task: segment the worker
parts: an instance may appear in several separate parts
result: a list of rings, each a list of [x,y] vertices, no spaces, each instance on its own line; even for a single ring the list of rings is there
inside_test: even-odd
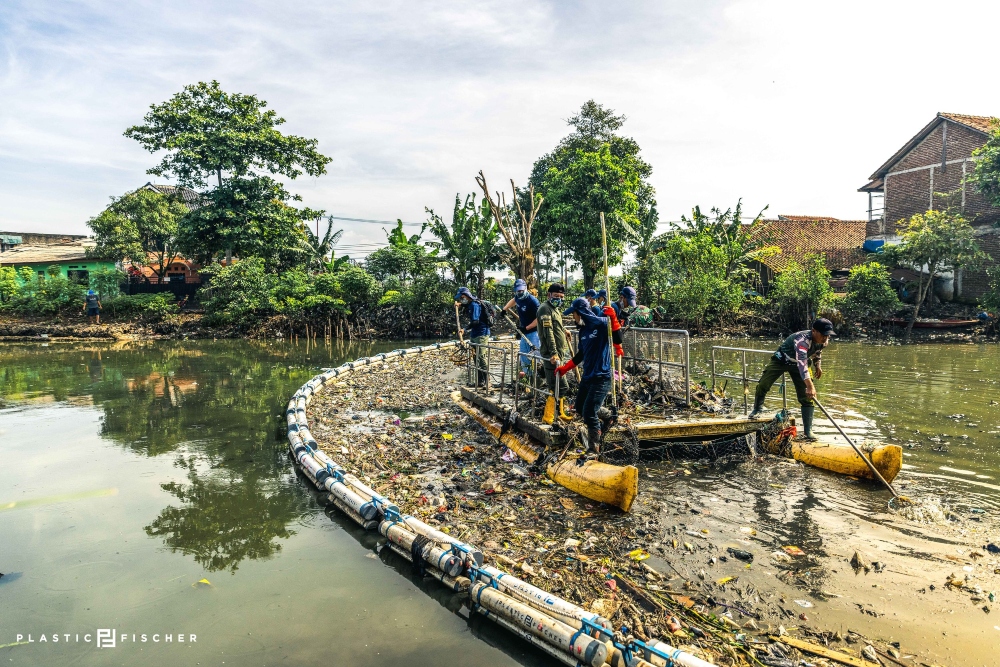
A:
[[[635,289],[629,286],[620,288],[618,300],[611,304],[620,322],[627,323],[629,312],[637,306],[637,295]]]
[[[468,336],[475,349],[476,381],[476,386],[485,386],[487,382],[488,370],[486,363],[486,351],[483,346],[488,343],[490,334],[490,323],[489,306],[475,297],[468,287],[461,287],[455,295],[455,300],[463,309],[469,320],[468,325],[463,328],[463,333]]]
[[[554,394],[557,378],[560,383],[560,394],[564,395],[568,390],[568,383],[565,377],[558,378],[555,369],[570,357],[569,335],[565,328],[562,318],[562,308],[565,292],[564,286],[560,283],[553,283],[547,288],[546,301],[540,304],[536,315],[539,332],[539,348],[543,361],[543,373],[549,392]]]
[[[91,324],[100,324],[100,314],[102,307],[99,296],[91,288],[85,296],[83,308],[86,312],[88,319]]]
[[[520,344],[520,366],[523,373],[528,373],[532,367],[530,355],[539,351],[539,344],[537,312],[540,305],[539,300],[528,291],[526,282],[522,279],[517,279],[514,284],[514,297],[510,299],[504,307],[505,311],[515,310],[518,318],[518,331],[521,335]]]
[[[822,351],[828,343],[831,336],[835,336],[834,326],[829,319],[819,318],[813,322],[811,329],[796,332],[785,339],[764,369],[757,385],[753,410],[748,417],[752,419],[759,418],[762,412],[766,395],[775,382],[786,372],[791,376],[801,409],[803,432],[797,439],[804,441],[813,441],[812,428],[815,409],[814,401],[816,394],[813,377],[817,380],[822,377],[821,359]]]
[[[580,415],[587,427],[586,441],[588,452],[598,455],[602,432],[602,424],[598,413],[612,387],[612,371],[610,349],[610,339],[608,332],[609,318],[595,314],[587,300],[581,297],[574,300],[570,307],[563,312],[564,315],[572,315],[579,329],[579,348],[573,358],[555,370],[558,375],[563,376],[582,363],[583,373],[576,400],[576,412]]]

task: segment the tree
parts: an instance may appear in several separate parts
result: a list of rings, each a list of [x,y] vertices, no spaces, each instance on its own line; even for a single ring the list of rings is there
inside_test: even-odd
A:
[[[635,238],[635,228],[639,223],[640,204],[637,193],[640,182],[640,169],[633,158],[620,158],[613,155],[609,144],[604,144],[595,152],[578,151],[574,160],[563,169],[553,166],[545,177],[544,190],[547,201],[546,223],[554,236],[570,251],[583,270],[584,284],[588,289],[594,286],[595,277],[603,268],[602,232],[599,220],[600,212],[606,214],[609,267],[620,263],[624,255],[624,240]]]
[[[649,290],[657,294],[658,305],[662,306],[672,318],[694,324],[700,333],[709,317],[719,317],[739,310],[743,300],[743,289],[738,283],[725,275],[724,253],[709,234],[703,231],[697,234],[684,234],[674,231],[661,237],[662,249],[649,259]]]
[[[662,247],[664,242],[663,238],[656,235],[658,219],[658,214],[654,201],[646,214],[642,216],[632,246],[635,257],[635,262],[630,273],[634,276],[638,299],[640,303],[652,303],[653,296],[650,284],[652,279],[653,257]]]
[[[345,265],[348,258],[346,256],[334,259],[333,255],[334,249],[344,233],[343,229],[332,231],[333,219],[329,218],[326,231],[322,238],[313,233],[307,224],[303,226],[306,237],[306,250],[309,256],[307,267],[318,272],[328,271],[334,271]]]
[[[422,225],[420,232],[408,237],[403,230],[403,222],[397,219],[397,225],[390,231],[385,231],[389,245],[370,254],[365,261],[366,268],[377,280],[384,281],[391,278],[401,284],[410,282],[416,277],[434,270],[437,262],[437,250],[428,253],[426,246],[420,243],[420,238],[428,225]]]
[[[287,202],[293,199],[270,175],[281,175],[293,180],[303,173],[313,176],[322,175],[330,159],[316,151],[317,140],[283,134],[276,129],[285,121],[256,96],[224,92],[216,81],[187,86],[165,103],[152,106],[144,118],[146,124],[129,127],[124,136],[134,139],[150,152],[166,151],[159,164],[147,173],[177,178],[179,184],[194,188],[205,188],[210,177],[215,176],[215,189],[205,195],[205,205],[181,220],[189,250],[203,257],[212,257],[224,250],[228,259],[232,253],[249,253],[253,247],[265,247],[272,260],[283,252],[269,244],[279,241],[299,246],[303,235],[290,236],[287,231],[289,221],[316,218],[316,212],[305,210],[295,214]]]
[[[535,194],[534,186],[530,184],[526,193],[520,193],[513,180],[510,181],[512,190],[512,204],[508,205],[503,194],[496,192],[496,200],[491,194],[484,175],[481,170],[476,179],[492,214],[495,222],[506,243],[506,247],[501,251],[501,255],[516,277],[524,279],[529,290],[538,287],[534,269],[534,256],[532,248],[532,231],[537,214],[543,202],[542,196]],[[526,197],[526,205],[522,205],[521,199]]]
[[[909,340],[913,326],[937,276],[944,271],[975,267],[985,256],[974,239],[973,229],[963,216],[953,210],[931,210],[912,216],[907,222],[899,245],[888,249],[888,257],[899,265],[910,268],[918,273],[918,288],[913,312],[907,327],[905,339]]]
[[[189,210],[179,199],[155,191],[143,188],[117,198],[112,198],[112,202],[102,213],[88,221],[97,245],[88,251],[89,255],[119,261],[127,261],[138,266],[150,266],[150,255],[154,256],[157,274],[161,283],[170,264],[177,256],[176,239],[179,221]]]
[[[636,140],[617,134],[627,118],[591,100],[566,122],[574,129],[553,150],[535,161],[529,181],[547,200],[538,213],[537,233],[542,243],[568,247],[583,270],[585,284],[590,287],[603,259],[598,218],[593,209],[595,203],[609,208],[602,208],[608,218],[609,264],[618,264],[623,256],[622,240],[637,238],[631,227],[646,219],[654,203],[654,188],[647,182],[653,168],[641,158]],[[588,160],[588,166],[600,169],[603,162],[613,164],[613,171],[600,183],[592,183],[595,190],[603,190],[605,197],[592,197],[599,192],[588,192],[586,187],[566,188],[571,167],[580,159]],[[604,160],[593,157],[605,148],[611,157]],[[595,240],[600,262],[595,264],[591,245]],[[550,186],[559,189],[558,196],[550,190]],[[622,209],[610,208],[614,204],[622,204]],[[555,174],[560,177],[547,183]],[[603,174],[591,173],[592,178]]]
[[[993,206],[1000,206],[1000,120],[993,118],[991,122],[990,135],[986,143],[973,152],[973,170],[969,180],[979,192],[983,194]]]
[[[476,285],[477,296],[482,297],[486,271],[496,268],[502,260],[499,240],[500,234],[488,203],[485,199],[477,207],[475,193],[466,196],[464,202],[457,193],[450,227],[430,208],[425,209],[429,217],[428,225],[432,234],[438,238],[436,245],[444,254],[444,259],[452,273],[456,282],[465,285]]]
[[[832,302],[833,291],[829,284],[831,275],[825,264],[823,255],[808,255],[801,264],[793,260],[775,279],[770,295],[780,317],[787,325],[796,330],[809,326],[814,317]]]
[[[881,321],[900,306],[896,291],[891,287],[889,271],[879,262],[870,262],[852,268],[849,273],[846,289],[847,295],[844,300],[842,308],[846,316],[852,319]]]
[[[680,226],[674,225],[682,233],[691,235],[708,234],[715,244],[721,249],[726,277],[738,277],[746,280],[749,263],[780,253],[780,249],[774,245],[771,232],[763,217],[767,207],[760,211],[750,223],[744,223],[742,219],[742,201],[738,200],[736,208],[723,211],[716,206],[710,210],[711,216],[703,214],[699,206],[692,209],[692,218],[682,217]]]
[[[178,228],[177,246],[186,255],[207,264],[224,252],[229,260],[232,254],[243,258],[260,257],[264,259],[268,270],[275,271],[307,262],[310,256],[304,224],[321,215],[321,211],[295,208],[287,203],[295,198],[280,183],[266,176],[229,179],[203,196],[203,205],[184,216]]]

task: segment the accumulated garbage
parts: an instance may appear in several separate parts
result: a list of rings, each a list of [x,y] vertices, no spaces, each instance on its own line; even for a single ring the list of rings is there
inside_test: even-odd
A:
[[[706,529],[680,517],[703,512],[695,507],[673,508],[673,515],[657,504],[629,513],[589,500],[551,482],[540,469],[517,458],[452,402],[450,395],[461,382],[465,354],[453,348],[398,357],[336,377],[324,377],[321,391],[309,386],[309,430],[303,435],[302,417],[289,416],[293,453],[310,449],[294,446],[293,432],[303,443],[308,435],[345,472],[323,465],[348,483],[345,494],[320,465],[311,471],[310,480],[323,480],[339,507],[355,520],[386,535],[386,546],[407,559],[424,560],[431,549],[470,544],[484,563],[474,564],[464,587],[457,563],[447,573],[428,566],[425,571],[456,591],[481,590],[484,567],[511,574],[511,579],[566,602],[569,616],[555,619],[572,627],[612,633],[615,644],[653,652],[660,640],[692,657],[720,665],[778,664],[777,660],[792,660],[816,647],[830,652],[842,637],[803,625],[805,600],[795,600],[798,612],[783,599],[742,579],[740,573],[764,560],[782,576],[807,580],[816,562],[797,546],[755,556],[750,550],[719,541]],[[587,649],[592,665],[601,657],[596,646],[574,644],[581,638],[562,634],[561,624],[550,627],[556,646],[517,629],[525,592],[497,596],[486,590],[491,619],[561,659]],[[391,516],[396,521],[424,527],[412,534],[378,519]],[[860,660],[862,646],[840,645],[835,651]],[[582,623],[574,609],[607,625],[603,631]],[[750,526],[744,536],[757,534]]]

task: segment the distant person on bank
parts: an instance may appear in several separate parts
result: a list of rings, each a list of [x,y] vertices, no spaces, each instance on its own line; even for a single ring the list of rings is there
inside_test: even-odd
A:
[[[753,410],[749,418],[757,418],[761,416],[766,395],[775,382],[786,372],[791,376],[801,408],[803,432],[797,439],[804,441],[814,441],[812,430],[816,393],[813,377],[817,380],[822,377],[821,359],[822,351],[828,343],[831,336],[836,335],[832,322],[824,317],[814,321],[811,329],[797,332],[789,336],[779,347],[764,370],[757,385]]]
[[[92,290],[88,290],[84,302],[84,309],[90,323],[93,324],[100,324],[100,311],[103,309],[98,295]]]

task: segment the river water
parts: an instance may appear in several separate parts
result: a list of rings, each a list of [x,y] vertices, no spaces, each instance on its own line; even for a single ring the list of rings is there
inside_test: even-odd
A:
[[[287,461],[283,409],[293,391],[321,368],[401,345],[383,344],[348,347],[250,343],[239,341],[159,341],[146,343],[87,343],[11,344],[0,346],[0,617],[0,663],[18,665],[202,664],[207,665],[336,664],[487,665],[548,663],[536,653],[482,619],[465,620],[455,600],[432,582],[422,584],[396,556],[375,553],[375,540],[330,509]],[[903,444],[906,466],[898,481],[914,495],[935,496],[946,510],[968,516],[999,513],[1000,409],[996,387],[1000,362],[995,346],[957,345],[883,346],[836,342],[825,355],[819,395],[856,436]],[[870,487],[817,471],[809,476],[809,488],[850,514],[886,505]],[[752,495],[754,479],[716,471],[703,478]],[[695,378],[707,376],[711,342],[691,346]],[[115,647],[97,647],[97,632],[113,631]],[[775,341],[735,342],[742,347],[773,349]],[[794,523],[775,517],[775,530],[795,530]],[[659,480],[649,493],[670,495]],[[816,535],[795,538],[804,545]]]

